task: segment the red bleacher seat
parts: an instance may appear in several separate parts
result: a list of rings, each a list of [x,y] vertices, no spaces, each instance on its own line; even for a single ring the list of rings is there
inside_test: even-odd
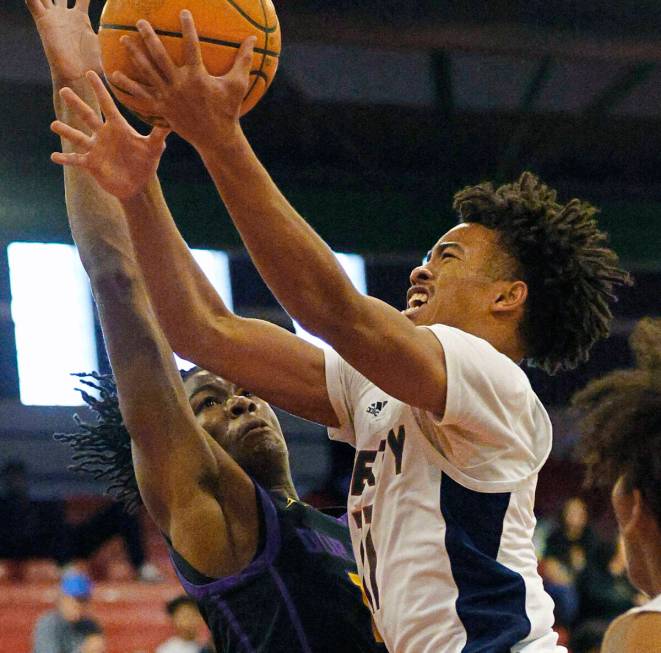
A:
[[[132,653],[139,650],[153,652],[156,646],[173,634],[164,609],[165,602],[181,593],[181,588],[177,583],[148,584],[131,581],[122,583],[102,582],[96,584],[89,610],[103,627],[107,635],[110,653]],[[0,653],[30,653],[33,626],[39,615],[52,608],[57,596],[57,583],[47,584],[13,583],[4,584],[0,593]]]

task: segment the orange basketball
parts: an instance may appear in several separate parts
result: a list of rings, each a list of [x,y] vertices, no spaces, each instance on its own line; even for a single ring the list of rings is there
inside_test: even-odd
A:
[[[191,10],[199,37],[204,64],[211,75],[218,76],[225,74],[231,68],[240,45],[248,36],[257,36],[251,72],[251,82],[242,106],[242,116],[254,107],[264,94],[275,76],[278,65],[281,46],[280,28],[272,0],[108,0],[103,10],[99,28],[99,36],[104,73],[111,88],[118,100],[144,121],[151,124],[166,124],[162,117],[150,115],[145,104],[109,81],[113,72],[120,70],[129,77],[140,81],[126,49],[120,42],[122,35],[137,35],[136,21],[143,18],[150,22],[176,65],[182,64],[182,36],[179,14],[184,9]]]

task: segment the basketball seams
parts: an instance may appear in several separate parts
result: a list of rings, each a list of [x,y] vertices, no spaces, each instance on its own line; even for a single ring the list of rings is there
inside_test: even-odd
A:
[[[199,36],[199,42],[208,44],[229,47],[239,49],[242,43],[238,42],[227,41],[210,37]],[[127,31],[135,33],[139,32],[135,26],[129,25],[105,23],[99,26],[99,31],[104,30],[110,30]],[[157,29],[153,29],[157,35],[175,38],[183,38],[183,33]],[[268,56],[279,58],[280,54],[276,51],[268,50],[265,48],[255,47],[255,52]]]
[[[257,71],[251,71],[251,74],[255,73],[255,77],[251,86],[244,97],[244,103],[252,93],[256,87],[260,78],[260,76],[264,75],[263,70],[266,58],[266,46],[268,43],[268,37],[266,33],[264,34],[265,42],[265,47],[262,56],[261,60],[260,65]],[[268,20],[267,11],[263,0],[259,0],[264,16],[265,24]],[[267,87],[268,87],[268,82],[266,83]]]
[[[264,26],[253,19],[233,0],[224,0],[233,8],[246,20],[255,27],[266,33],[272,33],[276,31],[278,27],[277,19],[274,26],[268,26],[268,17],[262,0],[260,2],[264,15]]]

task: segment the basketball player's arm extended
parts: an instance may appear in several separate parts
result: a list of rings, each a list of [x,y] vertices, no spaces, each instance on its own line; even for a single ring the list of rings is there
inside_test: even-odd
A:
[[[213,77],[206,72],[192,15],[184,11],[181,15],[183,40],[183,66],[174,64],[151,26],[145,21],[137,22],[141,40],[123,40],[138,70],[150,83],[149,87],[118,73],[117,82],[137,96],[152,103],[152,110],[165,117],[174,130],[191,143],[201,155],[258,270],[285,309],[307,329],[330,343],[343,358],[386,392],[410,404],[441,414],[445,411],[446,375],[444,354],[440,343],[428,329],[417,328],[397,310],[378,300],[361,295],[353,286],[331,250],[285,199],[257,158],[245,137],[239,123],[240,108],[249,85],[254,43],[250,38],[242,44],[231,71],[223,77]]]
[[[177,549],[201,570],[213,575],[232,571],[244,564],[256,546],[258,533],[254,485],[229,456],[199,428],[192,414],[169,348],[156,322],[133,255],[127,227],[119,202],[100,188],[87,171],[68,165],[65,169],[67,209],[72,232],[95,292],[107,346],[119,388],[122,411],[133,440],[136,471],[144,501],[159,527],[171,537]],[[95,37],[87,18],[87,4],[80,0],[71,10],[65,5],[28,0],[28,5],[37,25],[52,72],[56,115],[73,128],[88,131],[88,125],[63,99],[58,91],[65,85],[72,87],[87,101],[88,116],[99,118],[99,103],[83,73],[94,58]],[[63,139],[64,153],[77,155],[67,139]],[[199,532],[204,527],[203,536],[190,540],[190,533]],[[71,46],[72,42],[80,45],[80,52]]]
[[[169,210],[155,174],[145,190],[122,201],[139,264],[145,276],[150,296],[162,327],[172,347],[177,354],[250,390],[269,402],[297,415],[329,425],[335,425],[337,421],[326,392],[323,353],[317,348],[284,329],[266,321],[239,317],[229,310],[198,265],[178,230]]]
[[[248,563],[257,543],[258,524],[254,486],[245,473],[197,424],[190,407],[168,343],[157,322],[140,269],[135,259],[127,225],[120,207],[112,202],[85,171],[67,167],[68,214],[73,234],[96,301],[107,350],[117,385],[122,416],[132,439],[133,460],[140,491],[145,504],[161,530],[169,536],[176,550],[202,572],[212,576],[222,576],[236,572]],[[71,127],[84,127],[78,115],[63,103],[57,113]]]

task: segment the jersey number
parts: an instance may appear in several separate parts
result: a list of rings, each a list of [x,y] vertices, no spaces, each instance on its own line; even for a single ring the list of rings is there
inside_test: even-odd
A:
[[[363,579],[364,583],[363,587],[373,612],[377,611],[380,606],[379,592],[376,575],[377,569],[377,557],[371,533],[372,510],[372,506],[366,506],[359,511],[355,511],[352,516],[355,520],[358,527],[361,531],[361,538],[360,549],[361,565],[363,570],[369,569],[369,583],[365,573]]]

